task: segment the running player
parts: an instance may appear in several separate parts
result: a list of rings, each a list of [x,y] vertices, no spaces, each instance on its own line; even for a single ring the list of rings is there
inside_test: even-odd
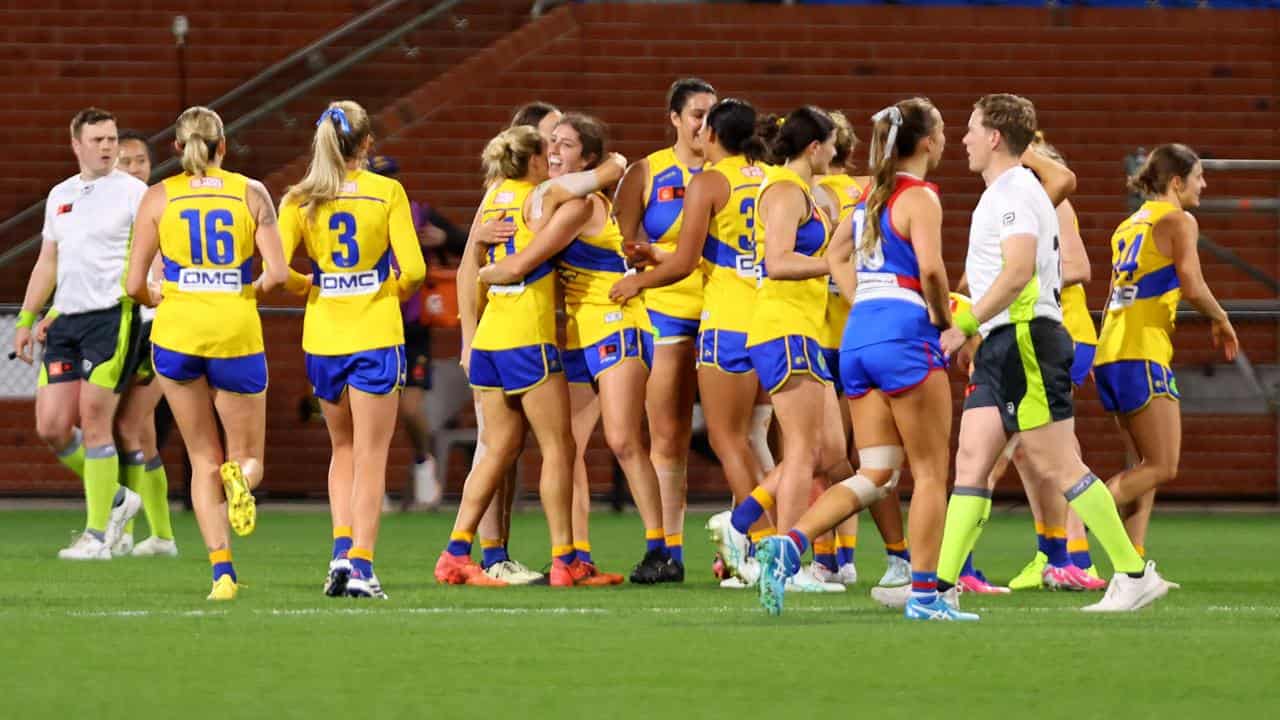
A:
[[[940,162],[946,142],[942,117],[928,100],[912,97],[875,114],[871,155],[875,172],[873,188],[836,230],[828,260],[834,278],[852,305],[841,344],[840,363],[860,460],[859,473],[830,489],[784,535],[766,539],[759,552],[763,566],[761,592],[767,612],[781,613],[785,585],[778,580],[796,572],[809,538],[824,533],[853,514],[887,498],[897,482],[905,458],[910,459],[914,483],[909,520],[916,551],[912,554],[912,599],[904,616],[910,619],[966,620],[937,597],[936,572],[948,472],[951,401],[937,327],[949,325],[948,281],[941,251],[942,211],[935,186],[923,180]]]
[[[516,232],[508,243],[472,248],[484,252],[485,274],[459,273],[459,286],[482,281],[488,286],[486,307],[475,328],[470,328],[464,315],[464,366],[469,368],[471,385],[479,391],[485,426],[482,438],[486,449],[468,479],[450,540],[435,567],[436,580],[449,584],[506,585],[503,581],[491,579],[470,557],[475,530],[505,472],[515,462],[523,444],[526,420],[532,428],[542,454],[540,496],[547,518],[552,544],[551,586],[575,585],[571,510],[574,445],[571,429],[568,391],[556,342],[555,313],[556,287],[551,260],[556,248],[565,246],[588,219],[591,207],[581,199],[570,199],[549,216],[537,213],[534,190],[549,176],[543,140],[533,127],[519,126],[504,131],[489,142],[483,153],[489,191],[482,206],[484,218],[503,218],[515,225]],[[535,242],[538,252],[518,253]]]
[[[122,277],[127,266],[130,231],[147,185],[115,167],[119,156],[115,116],[94,107],[77,112],[70,125],[71,145],[79,164],[79,173],[54,187],[47,197],[41,249],[31,275],[16,325],[14,351],[25,362],[32,363],[32,330],[37,314],[52,295],[57,316],[48,329],[36,396],[36,430],[41,439],[54,450],[60,462],[84,481],[87,515],[84,531],[58,557],[76,560],[108,560],[128,521],[143,505],[139,495],[119,485],[120,470],[112,423],[121,395],[136,367],[131,352],[139,327],[133,300],[121,297]]]
[[[287,192],[281,206],[280,231],[286,263],[301,243],[314,268],[310,277],[291,272],[289,291],[308,296],[302,337],[308,378],[321,405],[333,448],[327,484],[333,522],[333,550],[324,594],[331,596],[386,598],[373,566],[386,478],[386,465],[406,370],[403,325],[399,302],[413,296],[425,276],[425,266],[405,191],[398,181],[365,170],[366,158],[373,141],[369,117],[359,104],[346,100],[331,103],[318,119],[308,174]]]
[[[152,362],[183,437],[192,466],[192,500],[213,571],[212,600],[233,600],[239,588],[232,560],[227,523],[241,536],[252,532],[257,522],[252,492],[263,476],[267,368],[254,290],[266,292],[284,283],[287,273],[272,200],[261,182],[221,169],[227,146],[222,121],[211,109],[196,106],[183,111],[176,123],[176,148],[180,151],[183,171],[146,190],[135,227],[126,289],[134,300],[154,307],[159,302],[152,333]],[[159,250],[165,277],[160,288],[148,283],[148,269]],[[251,277],[254,246],[263,255],[264,273],[256,282]],[[214,412],[226,431],[225,446],[219,435]]]
[[[737,505],[743,502],[757,489],[766,472],[749,443],[759,379],[745,350],[755,296],[755,255],[753,235],[756,195],[765,175],[760,162],[767,150],[756,132],[756,108],[741,100],[729,98],[718,101],[708,112],[701,133],[707,167],[691,179],[684,198],[683,219],[674,252],[661,256],[651,269],[619,280],[610,293],[615,302],[624,302],[640,294],[651,295],[653,289],[680,283],[700,266],[703,279],[703,303],[697,343],[697,378],[709,439]],[[730,513],[720,513],[707,525],[715,542],[723,547],[730,532]],[[733,570],[744,562],[745,545],[730,542],[724,554],[736,553],[725,562]]]
[[[1102,602],[1084,608],[1089,611],[1132,611],[1149,604],[1168,592],[1153,563],[1144,564],[1124,532],[1112,495],[1081,460],[1074,438],[1070,370],[1073,359],[1070,338],[1061,324],[1060,294],[1059,231],[1054,204],[1035,176],[1018,160],[1036,133],[1035,109],[1027,99],[1005,94],[986,95],[975,104],[964,140],[971,170],[982,175],[987,187],[974,211],[965,271],[975,300],[971,310],[957,313],[940,340],[948,356],[981,331],[983,337],[973,361],[973,372],[962,418],[954,490],[948,508],[936,587],[953,610],[957,607],[954,589],[962,564],[980,534],[991,505],[990,471],[1010,434],[1021,433],[1030,471],[1064,492],[1069,502],[1103,545],[1117,571]]]
[[[667,551],[684,578],[683,533],[687,486],[687,463],[692,434],[692,409],[696,395],[695,346],[702,306],[702,278],[693,272],[680,281],[645,293],[644,304],[651,319],[655,336],[655,353],[646,395],[652,463],[659,477]],[[631,165],[617,190],[615,210],[628,255],[634,258],[639,244],[652,242],[660,252],[673,253],[680,231],[685,191],[694,174],[700,172],[705,161],[699,130],[716,97],[714,87],[697,78],[675,80],[668,92],[668,118],[676,133],[676,143]]]
[[[1115,417],[1127,447],[1139,462],[1107,482],[1126,520],[1128,535],[1142,554],[1156,488],[1176,477],[1180,454],[1181,424],[1178,387],[1170,366],[1173,353],[1172,339],[1178,302],[1183,299],[1212,321],[1210,332],[1214,347],[1221,347],[1228,362],[1238,354],[1238,340],[1233,326],[1204,279],[1197,251],[1198,223],[1189,210],[1198,207],[1206,183],[1198,155],[1184,144],[1165,144],[1152,151],[1138,173],[1130,179],[1130,188],[1147,198],[1139,210],[1119,225],[1112,237],[1112,288],[1102,328],[1094,371],[1103,408]]]

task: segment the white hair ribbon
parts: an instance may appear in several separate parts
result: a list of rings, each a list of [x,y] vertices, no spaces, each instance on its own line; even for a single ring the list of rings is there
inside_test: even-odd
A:
[[[873,123],[877,123],[887,117],[891,125],[885,143],[882,161],[886,160],[891,156],[896,140],[897,133],[903,122],[902,111],[894,104],[879,111],[872,117]],[[869,164],[874,168],[877,164],[877,159],[872,155],[869,159]]]

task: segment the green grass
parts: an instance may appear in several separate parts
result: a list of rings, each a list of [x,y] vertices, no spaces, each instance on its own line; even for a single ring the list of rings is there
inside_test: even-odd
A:
[[[1149,541],[1165,575],[1184,584],[1157,606],[1133,615],[1097,618],[1074,611],[1088,600],[1080,595],[1034,592],[966,601],[984,615],[975,625],[915,624],[875,606],[866,594],[885,566],[872,523],[864,521],[859,550],[860,585],[845,595],[788,596],[788,611],[781,619],[763,616],[753,592],[720,590],[710,578],[711,549],[699,531],[706,516],[689,517],[689,581],[681,587],[579,589],[438,587],[430,574],[452,518],[445,514],[387,516],[377,562],[390,602],[329,600],[319,590],[327,562],[329,531],[326,514],[268,509],[254,536],[235,542],[236,567],[247,587],[233,604],[207,603],[208,569],[191,515],[175,517],[182,558],[84,563],[58,562],[54,552],[83,516],[72,512],[0,512],[0,575],[10,582],[0,594],[0,640],[5,716],[29,718],[202,718],[363,716],[371,718],[606,717],[632,718],[905,717],[1268,717],[1280,682],[1280,601],[1276,597],[1276,518],[1264,516],[1158,516]],[[993,578],[1008,578],[1029,558],[1033,543],[1027,516],[996,514],[979,545],[979,565]],[[626,572],[641,554],[638,519],[601,513],[592,520],[596,560],[605,569]],[[517,557],[540,566],[547,552],[544,525],[537,514],[520,514],[515,520],[513,548]]]

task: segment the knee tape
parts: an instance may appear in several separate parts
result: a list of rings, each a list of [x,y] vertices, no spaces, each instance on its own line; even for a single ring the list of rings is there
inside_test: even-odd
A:
[[[904,449],[900,446],[876,446],[859,450],[859,460],[861,468],[868,470],[890,470],[889,480],[877,489],[878,495],[872,502],[878,501],[889,494],[897,487],[905,457]]]

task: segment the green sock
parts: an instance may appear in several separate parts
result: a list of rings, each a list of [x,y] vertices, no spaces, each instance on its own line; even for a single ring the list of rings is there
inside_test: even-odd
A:
[[[122,457],[122,478],[124,486],[137,493],[141,493],[141,489],[144,470],[143,451],[126,452]],[[130,519],[125,525],[124,532],[132,536],[134,532],[134,519]]]
[[[144,510],[153,536],[168,540],[173,538],[167,494],[167,478],[162,458],[158,455],[146,462],[138,491],[142,498]]]
[[[1131,573],[1143,573],[1144,563],[1128,536],[1118,512],[1114,499],[1107,487],[1091,472],[1065,493],[1070,505],[1097,539],[1109,557],[1116,572]]]
[[[84,481],[87,509],[87,529],[104,532],[108,522],[114,497],[119,487],[119,462],[114,445],[107,445],[85,450],[84,472]]]
[[[73,436],[71,442],[61,450],[57,451],[56,456],[59,462],[68,468],[83,480],[85,463],[85,451],[82,441],[82,431],[78,428],[73,428]]]
[[[990,492],[984,488],[956,487],[953,492],[948,505],[938,569],[938,579],[955,585],[965,560],[976,543],[986,519],[990,515],[991,503]]]

